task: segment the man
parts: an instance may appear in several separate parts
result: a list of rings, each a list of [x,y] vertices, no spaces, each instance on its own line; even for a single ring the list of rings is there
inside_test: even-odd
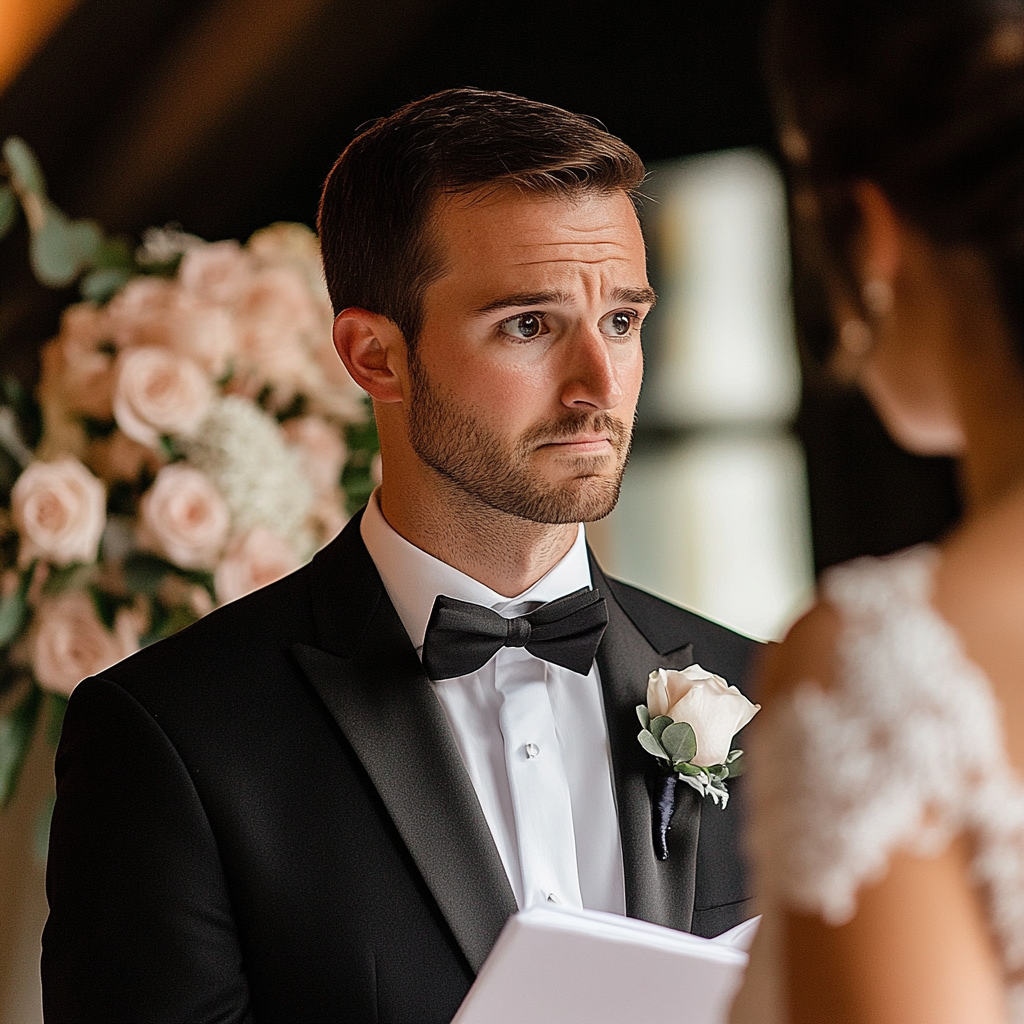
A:
[[[689,787],[679,794],[666,861],[653,852],[651,798],[657,765],[638,745],[636,713],[652,669],[700,663],[736,682],[753,644],[709,622],[605,577],[587,551],[582,525],[612,511],[625,464],[642,374],[640,326],[653,301],[633,198],[644,168],[631,149],[585,118],[506,94],[457,89],[411,104],[358,137],[339,159],[325,185],[319,218],[326,275],[336,310],[335,344],[349,371],[373,398],[382,449],[383,482],[366,508],[310,565],[79,686],[70,702],[58,758],[43,964],[47,1020],[434,1022],[450,1020],[509,915],[539,901],[618,912],[710,936],[742,920],[747,896],[736,848],[737,805],[704,807]]]

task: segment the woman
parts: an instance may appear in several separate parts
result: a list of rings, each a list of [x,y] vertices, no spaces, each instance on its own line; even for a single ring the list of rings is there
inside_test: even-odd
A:
[[[832,362],[862,386],[896,441],[912,452],[957,456],[966,515],[942,543],[837,567],[824,575],[818,603],[765,662],[762,720],[753,742],[751,843],[766,914],[733,1020],[921,1024],[1024,1022],[1024,2],[1017,0],[781,0],[774,12],[769,53],[785,152],[792,165],[795,218],[827,287],[838,340]]]

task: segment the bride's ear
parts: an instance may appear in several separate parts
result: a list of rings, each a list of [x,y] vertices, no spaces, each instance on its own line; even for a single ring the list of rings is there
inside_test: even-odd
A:
[[[860,226],[857,249],[857,271],[860,276],[864,302],[870,313],[881,313],[888,297],[890,305],[893,284],[899,270],[904,226],[888,198],[878,186],[868,181],[859,181],[854,184],[853,195],[860,213]]]
[[[333,337],[335,348],[352,378],[377,402],[390,403],[403,401],[407,349],[401,330],[389,318],[352,306],[339,313],[334,322]]]

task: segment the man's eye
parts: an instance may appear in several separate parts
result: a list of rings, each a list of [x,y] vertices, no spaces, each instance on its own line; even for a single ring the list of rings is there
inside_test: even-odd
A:
[[[615,337],[624,337],[630,334],[634,327],[639,326],[639,316],[634,312],[621,310],[609,314],[603,318],[599,325],[602,333]]]
[[[502,322],[500,326],[502,333],[524,340],[531,340],[547,332],[543,318],[539,314],[531,313],[527,313],[514,316]]]

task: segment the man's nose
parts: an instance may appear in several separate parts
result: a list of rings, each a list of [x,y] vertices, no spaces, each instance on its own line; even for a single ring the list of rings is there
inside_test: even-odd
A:
[[[620,377],[620,368],[612,357],[609,341],[595,328],[580,327],[567,347],[566,383],[562,395],[563,405],[577,408],[585,406],[605,410],[617,407],[624,399],[624,391]]]

